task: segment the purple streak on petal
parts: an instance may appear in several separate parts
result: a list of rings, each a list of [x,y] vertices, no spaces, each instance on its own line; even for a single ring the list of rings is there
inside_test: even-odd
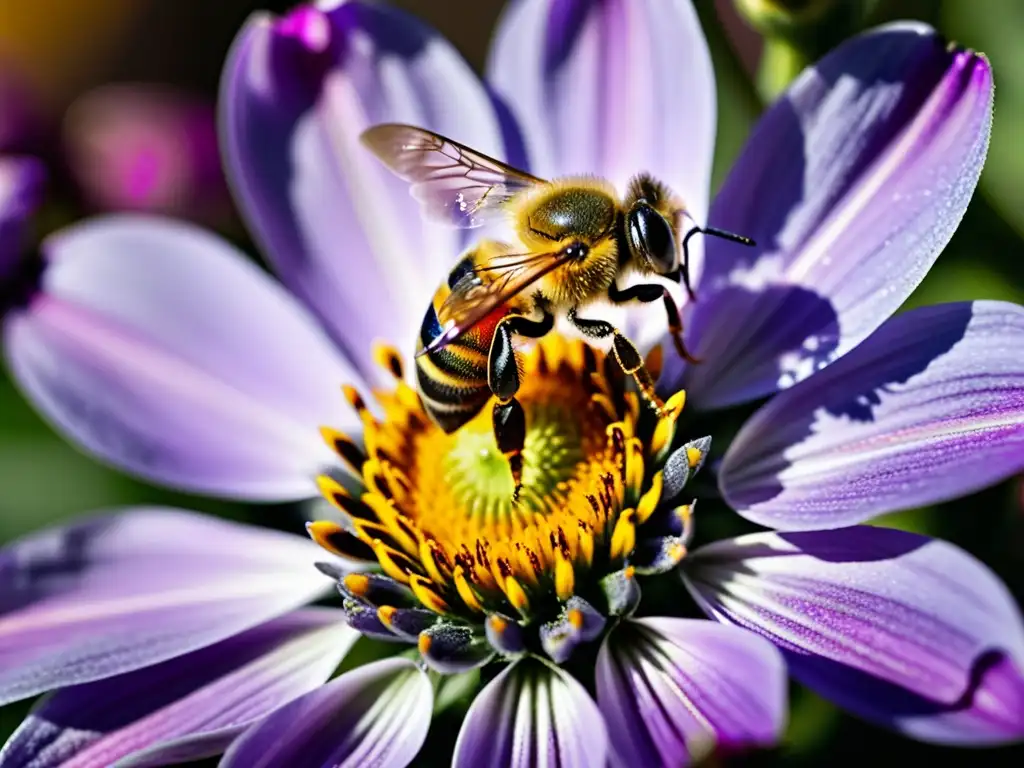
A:
[[[68,438],[105,461],[152,481],[195,492],[258,500],[298,499],[315,495],[314,475],[335,462],[317,430],[326,424],[359,433],[362,427],[338,390],[343,383],[360,381],[313,320],[289,294],[226,242],[190,225],[154,217],[123,215],[94,219],[62,231],[43,243],[48,262],[39,293],[25,310],[10,314],[3,328],[7,355],[13,374],[29,398]]]
[[[532,659],[525,659],[514,664],[489,683],[475,699],[466,716],[459,734],[452,763],[453,768],[474,768],[485,765],[495,768],[531,768],[538,765],[578,768],[604,766],[608,757],[608,737],[601,713],[585,689],[566,672]]]
[[[570,174],[595,174],[609,178],[622,192],[631,175],[649,171],[680,195],[697,222],[705,222],[716,125],[714,77],[708,47],[690,0],[523,0],[510,6],[498,29],[488,70],[489,80],[506,99],[524,130],[532,172],[546,178]]]
[[[662,381],[677,388],[681,378],[696,405],[712,409],[756,398],[796,383],[856,346],[895,310],[921,280],[958,225],[972,195],[986,154],[992,109],[992,72],[984,57],[950,48],[929,28],[918,23],[886,26],[848,41],[800,76],[784,97],[761,120],[713,206],[709,224],[754,238],[759,245],[753,249],[709,238],[707,265],[687,328],[691,351],[704,360],[681,377],[678,364],[666,370]]]
[[[756,534],[708,545],[687,559],[684,574],[688,588],[708,614],[721,621],[742,626],[768,637],[788,655],[792,671],[806,684],[834,698],[855,713],[926,738],[929,728],[938,736],[947,725],[950,732],[976,718],[988,732],[1013,731],[1022,737],[1020,714],[1011,717],[1005,709],[1020,692],[1022,683],[1002,662],[985,674],[994,654],[1003,654],[1019,671],[1024,661],[1024,623],[1011,595],[994,574],[972,556],[947,543],[903,531],[863,526],[831,531],[779,534]],[[857,680],[874,680],[911,697],[877,696],[879,686],[861,686]],[[929,708],[911,706],[925,699]]]
[[[772,644],[746,630],[693,619],[649,618],[623,624],[605,639],[597,661],[597,700],[609,728],[613,766],[678,765],[700,760],[716,747],[725,752],[775,744],[780,738],[786,722],[786,671],[782,656]]]
[[[44,167],[40,161],[26,157],[0,157],[0,317],[9,306],[23,299],[23,286],[15,284],[18,277],[16,271],[22,260],[28,226],[32,215],[41,202],[46,176]]]
[[[329,593],[333,584],[312,566],[324,553],[307,538],[251,527],[173,509],[141,508],[95,517],[23,538],[0,551],[0,704],[59,687],[94,681],[154,664],[215,643]]]
[[[69,167],[90,205],[97,210],[133,210],[183,216],[200,221],[216,221],[228,215],[230,203],[219,157],[213,105],[188,94],[153,85],[118,84],[105,86],[86,93],[71,106],[65,119],[64,136]]]
[[[333,768],[402,768],[411,763],[425,740],[431,720],[433,697],[430,679],[409,660],[396,658],[375,662],[355,669],[283,707],[249,730],[229,749],[221,764],[222,768],[290,768],[295,766]]]
[[[296,611],[205,648],[143,669],[95,682],[61,689],[37,707],[0,752],[0,763],[11,768],[81,768],[111,765],[153,766],[202,758],[222,753],[242,730],[282,705],[324,684],[359,634],[342,623],[340,612],[328,608]]]
[[[816,656],[786,654],[792,675],[837,704],[865,719],[923,741],[964,746],[992,746],[1024,740],[1024,671],[1004,654],[991,652],[979,657],[971,671],[970,685],[961,698],[952,704],[935,701],[841,664]]]
[[[381,338],[400,345],[409,355],[432,292],[457,259],[461,234],[452,228],[425,222],[405,183],[397,179],[357,141],[364,128],[380,122],[403,122],[430,129],[500,158],[502,137],[486,91],[457,52],[433,31],[399,10],[352,0],[325,11],[304,5],[279,20],[263,15],[253,16],[234,42],[221,85],[222,150],[237,201],[266,256],[288,287],[316,311],[332,334],[367,378],[380,374],[371,357],[371,342]]]
[[[725,499],[744,516],[759,524],[785,530],[821,529],[856,524],[881,513],[933,503],[968,493],[1024,470],[1024,358],[1013,350],[1024,350],[1024,308],[1003,302],[967,302],[919,308],[891,319],[862,344],[829,368],[775,397],[749,420],[733,441],[720,469],[719,482]]]

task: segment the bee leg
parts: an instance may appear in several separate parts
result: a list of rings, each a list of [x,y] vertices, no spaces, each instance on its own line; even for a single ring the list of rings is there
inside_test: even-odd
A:
[[[493,427],[498,447],[508,462],[514,483],[513,502],[517,501],[522,488],[523,450],[526,432],[525,415],[522,407],[516,398],[513,397],[506,401],[499,401],[495,403],[492,414]]]
[[[669,331],[673,339],[675,348],[680,357],[690,363],[700,363],[701,360],[691,355],[687,349],[682,335],[683,327],[677,306],[669,291],[662,285],[647,284],[637,285],[621,290],[613,283],[608,292],[608,298],[614,303],[619,304],[634,300],[644,303],[651,303],[662,299],[668,320]]]
[[[633,343],[612,325],[604,321],[579,318],[574,307],[568,311],[568,318],[573,325],[585,335],[591,338],[602,338],[613,337],[612,351],[617,362],[626,374],[633,377],[641,394],[661,416],[664,410],[664,403],[656,394],[654,382],[646,368],[639,352]]]
[[[512,340],[512,333],[530,337],[540,337],[549,332],[554,324],[554,316],[546,312],[541,320],[535,321],[519,315],[514,315],[502,320],[497,326],[492,340],[488,358],[488,386],[498,400],[494,407],[492,417],[495,436],[499,448],[508,461],[514,484],[513,501],[517,500],[522,486],[522,452],[525,441],[525,415],[515,396],[520,386],[519,371]]]

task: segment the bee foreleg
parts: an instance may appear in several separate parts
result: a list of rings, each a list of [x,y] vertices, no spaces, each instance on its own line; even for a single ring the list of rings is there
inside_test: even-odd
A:
[[[670,292],[663,285],[645,284],[633,286],[620,291],[614,283],[609,287],[608,298],[614,303],[619,304],[634,300],[644,303],[651,303],[661,299],[667,315],[669,331],[674,343],[675,348],[680,357],[691,363],[697,363],[702,362],[690,354],[685,345],[683,338],[683,327],[677,306]]]
[[[642,395],[655,409],[660,415],[664,409],[664,402],[658,397],[653,380],[646,368],[639,352],[633,343],[609,323],[598,320],[591,320],[578,317],[575,308],[568,311],[568,318],[573,325],[584,334],[592,338],[605,338],[613,335],[613,354],[618,364],[626,374],[633,377]]]
[[[492,417],[493,427],[498,448],[508,461],[514,484],[513,501],[518,500],[522,485],[522,472],[523,464],[522,451],[524,446],[526,430],[525,415],[521,405],[514,396],[506,400],[500,400],[493,406]]]

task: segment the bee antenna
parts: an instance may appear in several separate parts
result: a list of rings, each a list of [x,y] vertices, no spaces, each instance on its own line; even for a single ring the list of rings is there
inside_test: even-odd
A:
[[[697,234],[702,234],[727,240],[748,246],[756,246],[755,240],[735,233],[711,227],[701,227],[696,225],[687,232],[682,241],[683,261],[680,273],[681,280],[691,301],[697,300],[691,286],[689,274],[689,265],[688,242],[691,237]]]

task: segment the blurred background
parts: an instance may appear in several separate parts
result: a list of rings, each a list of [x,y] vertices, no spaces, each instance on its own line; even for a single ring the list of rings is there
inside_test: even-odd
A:
[[[0,153],[29,152],[43,158],[51,175],[47,201],[37,219],[37,238],[82,217],[104,210],[135,209],[163,212],[200,221],[255,253],[234,213],[221,176],[212,116],[221,66],[233,36],[249,13],[262,9],[283,13],[293,2],[257,0],[0,0]],[[980,298],[1024,302],[1024,116],[1024,0],[874,0],[841,0],[851,12],[809,35],[765,40],[742,13],[754,0],[695,0],[712,47],[719,90],[719,131],[714,182],[718,186],[761,109],[800,68],[856,28],[905,17],[930,22],[951,39],[986,53],[993,63],[997,85],[995,122],[988,162],[979,189],[953,241],[906,306]],[[66,445],[25,405],[4,372],[0,375],[0,545],[26,532],[90,510],[140,503],[171,504],[280,527],[295,526],[295,510],[272,506],[253,507],[184,496],[138,482],[103,467]],[[911,511],[888,517],[884,523],[948,538],[987,562],[1010,586],[1021,603],[1024,586],[1024,477],[955,503]],[[943,750],[909,742],[855,721],[805,691],[794,690],[792,723],[784,747],[776,753],[743,759],[761,764],[809,765],[857,755],[902,759],[937,757]],[[504,0],[394,0],[440,29],[478,70],[483,67],[490,33]],[[1024,749],[1002,749],[968,754],[981,765],[1023,764]],[[0,741],[19,722],[28,705],[0,709]]]

